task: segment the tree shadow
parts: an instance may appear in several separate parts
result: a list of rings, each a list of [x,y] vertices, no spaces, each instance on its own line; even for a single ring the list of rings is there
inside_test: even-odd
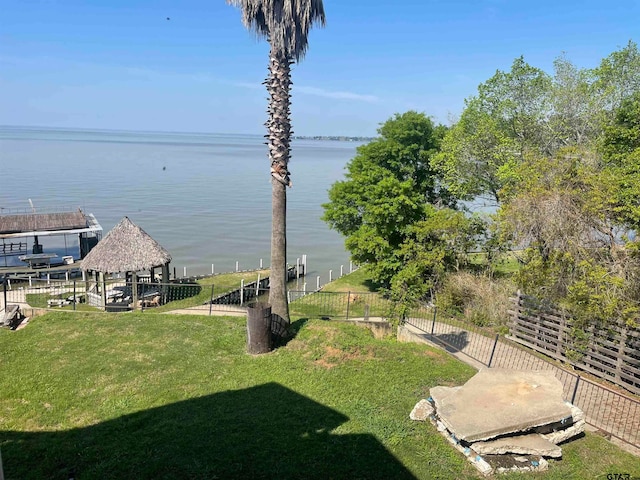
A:
[[[0,442],[6,479],[176,479],[411,479],[416,478],[371,434],[333,434],[333,430],[348,420],[346,416],[276,383],[269,383],[241,390],[225,392],[187,400],[131,414],[82,428],[56,432],[0,431]]]
[[[435,342],[443,346],[444,349],[450,353],[456,353],[461,351],[469,344],[466,331],[461,331],[456,333],[439,334],[435,335],[430,335],[430,339]]]
[[[385,286],[381,283],[370,279],[366,279],[363,283],[366,288],[367,288],[369,292],[377,292]]]

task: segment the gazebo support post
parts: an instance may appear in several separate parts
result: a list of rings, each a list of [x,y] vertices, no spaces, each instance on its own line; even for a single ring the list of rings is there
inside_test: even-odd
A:
[[[170,278],[170,274],[169,263],[162,264],[162,285],[161,289],[162,293],[162,300],[163,304],[168,302],[168,297]]]
[[[131,276],[132,294],[132,308],[133,310],[137,310],[138,304],[138,295],[137,288],[138,290],[137,280],[137,276],[136,272],[132,272]]]
[[[101,302],[102,308],[106,310],[106,285],[104,272],[99,272],[99,282],[100,288]]]

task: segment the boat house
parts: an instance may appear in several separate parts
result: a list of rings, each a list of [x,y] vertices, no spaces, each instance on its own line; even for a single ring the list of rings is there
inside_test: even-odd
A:
[[[18,261],[24,262],[32,268],[37,266],[70,263],[85,258],[94,246],[98,244],[102,236],[102,228],[93,214],[87,214],[78,208],[78,210],[53,213],[34,213],[4,214],[0,215],[0,267],[14,267],[22,264]],[[45,247],[41,242],[42,238],[49,239],[51,243],[58,243],[58,248]]]

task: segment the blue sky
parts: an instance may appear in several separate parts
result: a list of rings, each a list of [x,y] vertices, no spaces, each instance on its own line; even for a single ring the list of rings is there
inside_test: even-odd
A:
[[[261,84],[266,74],[268,43],[258,40],[241,25],[239,11],[219,0],[0,0],[0,125],[16,125],[140,130],[263,134],[267,94]],[[393,2],[374,0],[324,0],[327,27],[312,31],[306,58],[293,68],[292,122],[296,135],[375,135],[378,126],[395,113],[412,109],[427,113],[439,122],[447,123],[461,113],[465,98],[475,94],[478,86],[498,70],[508,70],[514,59],[522,54],[527,62],[552,74],[552,61],[564,52],[573,63],[582,68],[596,67],[602,58],[632,41],[640,42],[640,0],[593,1],[447,0],[409,0]]]

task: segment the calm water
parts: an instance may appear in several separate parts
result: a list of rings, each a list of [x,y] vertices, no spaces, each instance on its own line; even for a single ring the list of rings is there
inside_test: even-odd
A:
[[[270,251],[271,190],[265,146],[261,136],[235,135],[71,130],[0,127],[0,207],[5,211],[17,209],[28,211],[30,198],[36,210],[47,211],[57,207],[78,208],[94,214],[106,233],[126,215],[171,252],[177,273],[181,276],[186,266],[188,275],[211,273],[211,263],[215,264],[215,271],[231,271],[238,260],[241,269],[258,267],[260,258],[268,267]],[[341,264],[348,270],[349,256],[343,245],[343,238],[319,219],[323,212],[321,204],[328,200],[327,191],[333,182],[342,178],[347,161],[353,157],[358,144],[350,142],[301,140],[293,142],[291,164],[293,188],[288,190],[288,259],[292,264],[303,254],[307,254],[311,276],[321,275],[323,284],[327,281],[329,268],[338,274]],[[46,251],[52,240],[43,239]]]

